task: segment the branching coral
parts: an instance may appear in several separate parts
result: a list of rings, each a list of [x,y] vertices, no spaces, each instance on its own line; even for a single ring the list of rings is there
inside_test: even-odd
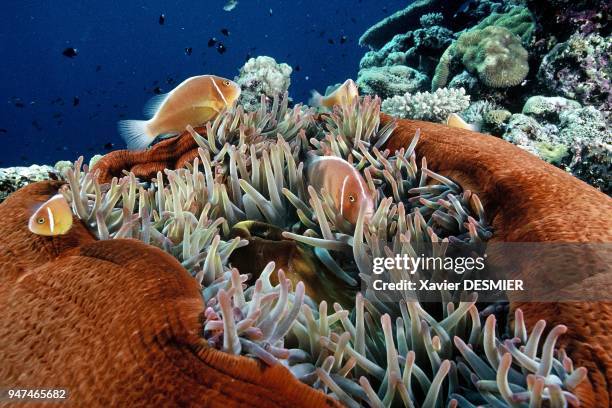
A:
[[[431,13],[423,14],[419,19],[420,24],[423,28],[427,28],[439,25],[443,22],[444,18],[443,14],[441,13],[437,12],[435,13]]]
[[[258,109],[260,98],[262,94],[271,99],[287,92],[290,84],[290,77],[292,70],[290,66],[284,63],[277,63],[273,58],[266,56],[260,56],[256,58],[250,58],[240,70],[239,76],[235,78],[236,82],[241,86],[242,92],[239,100],[246,111],[252,111]]]
[[[463,111],[469,106],[470,96],[465,94],[464,88],[455,89],[445,88],[441,88],[433,92],[418,92],[415,94],[407,94],[384,100],[382,104],[382,110],[386,113],[401,118],[406,118],[441,122],[446,120],[449,114]]]

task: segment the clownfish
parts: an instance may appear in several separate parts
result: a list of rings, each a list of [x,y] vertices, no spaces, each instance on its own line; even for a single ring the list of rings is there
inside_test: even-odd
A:
[[[38,235],[47,236],[54,236],[66,234],[71,229],[73,222],[73,215],[70,206],[63,195],[56,194],[38,208],[30,218],[28,227],[31,232]]]
[[[323,106],[331,109],[334,105],[351,104],[353,100],[359,97],[358,89],[356,83],[351,79],[347,79],[341,86],[328,95],[324,96],[313,90],[309,104],[312,106],[317,107]]]
[[[455,113],[451,113],[448,117],[446,122],[447,126],[478,132],[480,131],[480,127],[476,124],[471,124],[466,122],[462,117]]]
[[[178,134],[183,132],[187,125],[198,126],[214,118],[224,109],[232,107],[240,96],[241,90],[239,85],[231,80],[211,75],[204,75],[188,78],[167,94],[161,94],[151,99],[145,106],[145,113],[152,117],[148,120],[123,120],[118,122],[118,130],[130,149],[144,149],[152,143],[157,136],[164,134]]]
[[[330,194],[336,210],[349,222],[353,225],[356,225],[361,208],[364,208],[364,216],[366,220],[370,219],[374,213],[374,198],[365,181],[360,172],[356,169],[347,161],[335,156],[310,156],[306,163],[308,182],[317,192],[323,189]]]

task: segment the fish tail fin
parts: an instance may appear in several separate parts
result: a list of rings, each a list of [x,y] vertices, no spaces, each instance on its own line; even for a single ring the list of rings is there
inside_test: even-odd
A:
[[[148,121],[142,120],[123,120],[118,122],[118,130],[121,136],[127,144],[128,149],[133,150],[142,150],[147,148],[153,141],[154,137],[148,128]]]
[[[309,105],[313,107],[318,107],[322,106],[322,101],[323,97],[320,93],[315,90],[311,90],[311,96],[309,100]]]

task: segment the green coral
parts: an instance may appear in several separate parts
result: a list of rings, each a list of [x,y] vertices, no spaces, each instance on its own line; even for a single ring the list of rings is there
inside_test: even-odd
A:
[[[564,158],[568,156],[569,153],[567,147],[562,144],[553,144],[545,142],[536,143],[536,147],[541,158],[546,161],[553,164],[557,164],[561,163]]]
[[[450,73],[450,65],[452,61],[453,54],[454,48],[454,43],[446,49],[442,55],[436,68],[432,80],[431,90],[434,91],[445,86],[448,82],[449,77]]]
[[[520,39],[505,27],[490,26],[483,29],[473,29],[462,34],[457,41],[454,48],[454,54],[462,59],[463,64],[469,71],[477,73],[480,80],[486,85],[493,88],[498,88],[514,86],[520,84],[525,78],[529,72],[528,54],[521,44]]]
[[[447,85],[450,77],[451,64],[455,57],[462,58],[466,68],[472,72],[477,72],[481,80],[485,85],[495,88],[513,86],[519,84],[526,76],[528,72],[527,52],[522,45],[530,43],[535,27],[535,21],[530,11],[526,7],[516,6],[506,13],[500,13],[494,12],[468,31],[463,32],[461,36],[448,47],[441,57],[436,67],[432,82],[432,91]],[[516,40],[511,34],[517,37],[521,40]]]
[[[535,29],[535,21],[530,11],[525,7],[519,7],[521,6],[512,8],[508,13],[500,13],[494,12],[489,16],[482,20],[479,24],[472,28],[472,30],[479,30],[491,26],[503,27],[522,39],[523,44],[528,44]]]

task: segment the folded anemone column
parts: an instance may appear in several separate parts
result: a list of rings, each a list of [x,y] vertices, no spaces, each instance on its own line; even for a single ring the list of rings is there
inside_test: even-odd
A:
[[[161,250],[132,239],[96,241],[82,223],[76,222],[69,234],[56,237],[35,236],[28,231],[27,224],[31,209],[57,192],[59,182],[40,182],[21,189],[0,205],[0,232],[3,236],[0,251],[0,384],[24,388],[66,388],[72,406],[257,406],[261,407],[336,406],[335,400],[301,383],[279,364],[271,367],[251,358],[230,355],[210,348],[198,334],[202,332],[201,314],[205,307],[198,285],[176,259]]]
[[[489,242],[523,242],[608,244],[612,242],[612,199],[599,191],[565,172],[502,140],[470,131],[417,121],[402,120],[386,147],[393,150],[409,144],[416,129],[421,129],[421,138],[416,147],[417,155],[427,157],[429,167],[443,175],[448,176],[480,197],[493,229],[493,236]],[[513,309],[522,309],[528,326],[532,328],[538,320],[546,320],[548,329],[560,323],[568,327],[568,331],[559,340],[559,347],[564,348],[577,366],[587,367],[589,381],[581,383],[576,393],[585,407],[601,407],[610,405],[612,378],[612,302],[588,302],[549,302],[545,303],[525,302],[510,303]],[[568,273],[588,273],[600,267],[597,258],[575,260],[568,266]],[[527,271],[537,271],[539,258],[531,264],[522,266]],[[592,280],[610,280],[609,271],[607,276],[593,276]],[[383,123],[391,119],[385,116]]]

